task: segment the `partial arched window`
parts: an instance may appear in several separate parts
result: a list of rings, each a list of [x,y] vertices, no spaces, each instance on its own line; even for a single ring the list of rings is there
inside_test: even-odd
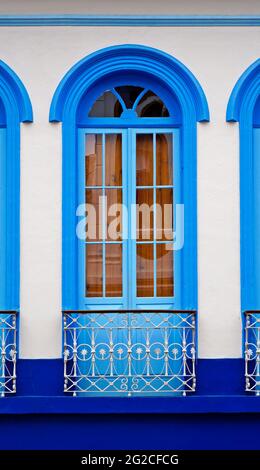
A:
[[[50,114],[50,121],[63,121],[63,309],[93,312],[85,317],[86,325],[101,329],[95,338],[97,342],[97,374],[108,374],[107,330],[102,340],[103,326],[112,325],[110,343],[116,344],[113,373],[124,375],[126,366],[127,324],[131,324],[131,338],[135,346],[131,346],[132,379],[112,383],[107,376],[99,387],[114,394],[121,385],[122,392],[134,392],[135,378],[150,360],[151,375],[165,376],[165,341],[171,344],[184,341],[171,331],[177,317],[167,311],[197,308],[196,169],[196,122],[208,120],[208,107],[203,91],[194,76],[177,60],[159,51],[141,46],[118,46],[102,50],[82,60],[69,71],[59,85],[53,98]],[[180,357],[176,347],[170,374],[172,379],[165,382],[162,391],[169,392],[184,391],[188,382],[190,390],[194,390],[192,366],[195,355],[192,340],[187,331],[186,341],[190,340],[190,380],[184,385],[183,373],[177,380],[173,379],[180,367]],[[146,376],[136,386],[136,393],[149,393],[153,388],[159,392],[160,377],[157,384]],[[81,381],[84,392],[94,392],[99,386],[87,376]],[[145,348],[144,325],[149,326],[147,340],[154,351],[150,359],[143,355]],[[80,392],[78,384],[67,378],[67,391]],[[162,338],[162,324],[169,324],[168,340]],[[134,318],[134,311],[145,311],[147,316]],[[65,356],[70,360],[70,338],[65,349]],[[89,349],[87,345],[84,351],[87,369]],[[94,313],[100,310],[109,314],[96,317]],[[187,325],[191,327],[193,316],[188,314]],[[162,313],[155,316],[155,309]]]
[[[0,61],[0,338],[0,353],[1,357],[0,370],[0,397],[10,393],[15,393],[16,389],[16,368],[15,370],[17,328],[16,315],[19,309],[19,290],[20,284],[19,280],[20,264],[19,250],[20,244],[20,129],[20,122],[32,122],[32,110],[29,97],[23,85],[17,76],[4,62]]]
[[[243,324],[245,328],[244,343],[244,349],[246,364],[246,391],[259,394],[260,373],[259,364],[260,328],[260,59],[257,59],[242,75],[237,82],[230,97],[227,110],[227,120],[231,122],[239,122],[240,142],[240,229],[241,283],[241,303],[243,319]]]
[[[237,82],[230,97],[227,110],[227,121],[232,122],[239,122],[240,140],[240,212],[241,222],[240,226],[241,230],[241,301],[243,310],[254,309],[260,309],[260,244],[259,240],[260,218],[260,164],[260,136],[259,132],[260,128],[260,58],[250,66],[242,75]]]
[[[2,61],[0,61],[0,175],[0,310],[19,309],[19,251],[20,203],[19,198],[20,176],[20,122],[32,122],[32,110],[30,100],[26,90],[22,83],[15,73]]]

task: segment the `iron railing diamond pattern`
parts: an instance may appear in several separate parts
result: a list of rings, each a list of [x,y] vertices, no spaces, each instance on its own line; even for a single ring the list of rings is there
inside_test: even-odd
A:
[[[169,310],[161,311],[122,310],[118,311],[63,311],[64,342],[64,391],[73,395],[130,395],[171,394],[184,395],[188,392],[194,392],[196,385],[195,367],[196,311],[177,311]]]
[[[254,392],[258,396],[260,396],[260,313],[259,309],[254,311],[246,311],[245,314],[245,368],[246,390],[248,392]]]
[[[0,311],[0,353],[1,357],[0,361],[0,396],[3,397],[7,394],[12,394],[16,392],[16,363],[17,349],[16,345],[17,339],[17,311]]]

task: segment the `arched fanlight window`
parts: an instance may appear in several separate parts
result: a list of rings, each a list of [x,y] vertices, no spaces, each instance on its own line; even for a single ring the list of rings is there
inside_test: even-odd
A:
[[[141,97],[137,104],[136,109],[137,115],[140,117],[169,117],[169,112],[166,106],[163,102],[156,94],[149,90],[148,89]]]
[[[120,117],[123,111],[123,108],[121,103],[117,96],[112,92],[114,91],[105,91],[95,102],[91,109],[89,113],[89,117]]]
[[[137,117],[149,117],[154,118],[169,117],[169,112],[166,106],[159,96],[154,93],[153,91],[145,89],[141,87],[126,85],[127,86],[119,86],[111,90],[107,90],[95,101],[89,112],[89,117],[120,117],[125,114],[127,114],[127,110],[132,110]]]

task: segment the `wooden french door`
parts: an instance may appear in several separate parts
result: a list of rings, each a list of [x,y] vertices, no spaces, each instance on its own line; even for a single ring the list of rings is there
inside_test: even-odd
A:
[[[179,301],[180,270],[179,253],[174,251],[173,232],[175,228],[175,204],[180,201],[178,142],[179,135],[177,129],[80,129],[79,134],[79,178],[78,185],[79,205],[87,204],[86,234],[78,239],[78,262],[79,308],[88,310],[153,309],[172,309]]]

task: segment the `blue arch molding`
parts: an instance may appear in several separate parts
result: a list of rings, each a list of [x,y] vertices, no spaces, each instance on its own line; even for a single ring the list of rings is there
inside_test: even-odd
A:
[[[256,291],[254,284],[255,261],[254,250],[254,183],[253,185],[254,165],[253,133],[254,123],[254,114],[257,101],[260,95],[260,59],[258,59],[246,69],[237,82],[231,94],[228,104],[226,117],[228,122],[239,122],[240,132],[240,232],[241,254],[240,262],[241,264],[241,306],[243,310],[260,308],[260,306],[256,304],[257,300]]]
[[[14,119],[20,122],[32,122],[33,118],[32,108],[30,99],[25,87],[19,78],[13,70],[4,62],[0,59],[0,85],[1,91],[0,97],[3,103],[7,116],[14,113]]]
[[[181,111],[182,137],[181,157],[183,161],[183,202],[185,206],[185,240],[182,255],[183,271],[182,280],[182,308],[197,308],[197,231],[196,200],[197,196],[196,181],[196,121],[209,121],[209,112],[206,98],[200,85],[192,73],[180,62],[168,54],[146,46],[134,45],[119,45],[100,50],[84,58],[71,68],[60,82],[54,94],[50,110],[50,122],[63,121],[63,223],[62,301],[63,309],[79,309],[77,286],[78,267],[77,262],[77,251],[75,245],[76,222],[75,207],[77,207],[77,147],[76,116],[81,100],[95,84],[101,81],[106,85],[106,78],[117,77],[121,72],[131,75],[135,74],[139,79],[149,77],[150,83],[158,83],[174,96],[177,100]]]
[[[161,51],[146,46],[128,45],[121,45],[106,48],[93,53],[80,61],[70,69],[61,81],[56,90],[51,104],[50,117],[51,122],[63,121],[64,112],[68,113],[67,106],[77,105],[84,92],[101,77],[120,71],[123,69],[144,72],[161,79],[171,89],[175,92],[179,99],[183,110],[186,108],[185,104],[188,96],[195,108],[197,121],[209,121],[209,114],[207,101],[203,91],[199,83],[194,76],[181,62],[169,55]]]
[[[249,66],[241,76],[235,85],[232,92],[228,103],[227,112],[227,121],[231,122],[242,121],[244,117],[247,120],[252,118],[254,108],[256,101],[259,96],[260,78],[260,58],[253,63]],[[245,116],[241,116],[241,111],[247,115]]]
[[[5,262],[1,275],[3,283],[5,287],[1,297],[0,309],[19,309],[19,259],[20,217],[20,159],[19,155],[20,149],[20,122],[31,122],[33,118],[31,103],[27,92],[21,81],[15,73],[7,64],[0,60],[0,98],[2,106],[2,114],[4,114],[4,126],[6,130],[5,161],[5,183],[4,202],[6,209],[6,216],[4,222],[1,220],[3,231],[3,240],[5,244]]]

